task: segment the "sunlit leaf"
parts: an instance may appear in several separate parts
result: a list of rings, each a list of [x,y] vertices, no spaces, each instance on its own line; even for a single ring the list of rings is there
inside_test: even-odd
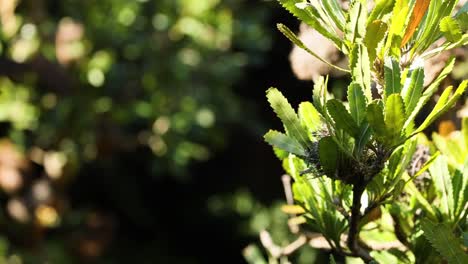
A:
[[[345,23],[345,18],[343,10],[341,7],[341,5],[338,0],[324,0],[320,1],[315,1],[323,5],[323,7],[326,12],[334,22],[337,27],[342,31],[344,31]]]
[[[309,129],[309,132],[313,132],[317,131],[322,128],[322,123],[321,118],[319,113],[315,108],[312,103],[308,102],[301,102],[298,109],[298,114],[302,124]]]
[[[373,1],[375,2],[375,6],[371,12],[368,18],[367,24],[369,27],[369,24],[374,22],[376,20],[380,20],[384,17],[383,16],[391,12],[395,4],[395,0],[376,0],[378,1]]]
[[[367,49],[364,45],[360,44],[355,44],[350,57],[350,67],[352,75],[353,81],[360,85],[363,89],[366,97],[368,101],[372,100],[371,82],[371,78],[370,74],[371,70],[369,57]]]
[[[429,169],[431,176],[435,184],[434,185],[437,190],[441,195],[440,200],[441,211],[447,215],[451,217],[454,210],[454,205],[453,188],[450,174],[448,170],[448,165],[445,156],[439,156],[432,164]]]
[[[401,93],[404,99],[405,104],[406,116],[410,115],[416,106],[421,96],[423,91],[424,77],[424,66],[422,62],[421,65],[417,65],[411,69],[408,77],[407,77],[405,85],[402,89]]]
[[[295,4],[302,3],[302,1],[292,0],[279,0],[282,6],[292,14],[308,25],[327,38],[331,40],[339,47],[341,46],[341,40],[338,36],[334,35],[330,29],[325,27],[323,21],[313,13],[309,10],[300,8]]]
[[[462,34],[460,26],[456,20],[449,16],[443,18],[440,22],[440,29],[443,33],[446,39],[450,41],[451,42],[455,42],[459,41],[462,37]]]
[[[267,92],[267,98],[271,106],[275,112],[281,120],[286,128],[288,135],[292,138],[299,142],[302,147],[306,149],[310,146],[310,142],[307,130],[302,126],[300,121],[297,115],[285,97],[275,88],[270,88]]]
[[[380,20],[375,20],[367,26],[367,30],[366,35],[364,39],[364,43],[368,50],[369,56],[369,60],[371,64],[375,59],[377,56],[377,49],[380,43],[383,42],[386,32],[387,34],[388,25],[382,21]]]
[[[405,110],[402,97],[398,94],[392,94],[387,98],[385,106],[385,125],[387,130],[387,134],[390,139],[391,143],[396,143],[400,138],[405,120]]]
[[[419,133],[425,129],[440,116],[453,106],[461,95],[464,93],[468,85],[468,79],[462,82],[453,95],[449,98],[450,94],[452,90],[452,87],[448,87],[443,93],[439,99],[437,103],[429,115],[427,116],[425,120],[420,126],[413,134]]]
[[[286,151],[292,154],[293,154],[304,157],[306,156],[306,152],[302,146],[294,139],[284,134],[277,131],[271,130],[265,134],[264,137],[265,141],[271,145]]]
[[[409,13],[410,9],[409,0],[397,0],[393,8],[392,14],[392,18],[385,47],[386,50],[390,50],[392,55],[398,58],[400,57],[400,51],[401,41],[402,41],[406,23],[409,18]]]
[[[387,57],[385,58],[384,69],[385,87],[384,96],[387,97],[392,94],[395,93],[400,93],[401,89],[401,79],[400,66],[398,62],[398,61],[391,57]]]
[[[348,18],[346,22],[345,34],[345,38],[348,44],[349,45],[353,45],[359,41],[356,40],[361,39],[361,40],[365,37],[366,31],[367,10],[361,1],[351,1],[350,6],[348,12]],[[349,46],[350,50],[354,46]]]
[[[367,110],[367,119],[370,125],[374,132],[377,136],[382,138],[385,137],[386,133],[386,128],[384,118],[383,109],[382,105],[379,102],[375,101],[368,105]]]
[[[447,64],[438,76],[429,86],[423,93],[415,107],[411,113],[407,118],[404,125],[405,129],[409,128],[412,123],[416,117],[423,107],[431,97],[437,90],[440,84],[447,76],[453,69],[455,61],[455,58],[452,57],[452,58],[448,60]]]

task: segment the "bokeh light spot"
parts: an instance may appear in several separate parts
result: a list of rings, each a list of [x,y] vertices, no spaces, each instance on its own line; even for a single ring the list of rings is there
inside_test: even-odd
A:
[[[165,116],[160,116],[153,124],[153,131],[161,135],[165,134],[169,129],[171,124],[169,118]]]
[[[47,205],[41,205],[36,208],[35,213],[36,218],[41,225],[47,227],[52,227],[56,226],[59,222],[59,217],[58,213],[55,208],[52,207]]]
[[[37,32],[37,29],[35,25],[33,24],[27,23],[22,26],[20,34],[21,34],[21,37],[27,40],[30,40],[34,38]]]
[[[18,221],[18,222],[25,223],[29,221],[30,220],[30,216],[27,208],[24,202],[24,201],[21,200],[17,198],[11,198],[7,203],[7,210],[11,217]]]
[[[154,16],[152,20],[152,24],[155,29],[162,31],[167,29],[169,25],[169,19],[167,15],[160,13]]]
[[[209,109],[205,108],[198,110],[196,117],[197,123],[201,126],[205,128],[208,128],[213,126],[215,122],[215,114]]]
[[[105,77],[103,71],[100,69],[94,68],[90,70],[89,69],[87,77],[90,84],[96,87],[98,87],[102,86],[105,80]]]
[[[128,7],[126,7],[121,10],[118,16],[118,21],[122,24],[126,26],[129,26],[135,21],[136,15],[134,10]]]

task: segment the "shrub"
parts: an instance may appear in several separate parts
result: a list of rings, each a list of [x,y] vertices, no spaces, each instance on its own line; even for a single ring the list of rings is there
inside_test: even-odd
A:
[[[462,81],[457,88],[445,87],[436,104],[418,125],[414,119],[424,114],[421,110],[437,91],[442,81],[451,73],[456,59],[450,58],[441,72],[430,84],[424,86],[424,61],[442,52],[468,44],[466,5],[455,13],[456,0],[434,1],[384,0],[374,1],[373,6],[368,12],[368,2],[364,0],[352,0],[346,9],[336,0],[313,1],[279,0],[284,7],[303,22],[331,41],[349,60],[349,68],[338,67],[320,57],[308,47],[285,25],[278,23],[278,29],[296,45],[331,67],[350,74],[351,80],[347,88],[347,103],[335,98],[327,92],[328,77],[316,78],[311,102],[302,102],[296,111],[278,89],[272,87],[266,92],[269,103],[284,125],[285,132],[271,130],[263,137],[273,147],[284,168],[294,181],[292,189],[294,201],[283,209],[294,216],[291,221],[299,227],[300,244],[313,243],[318,233],[338,261],[347,257],[357,257],[368,263],[440,263],[441,258],[451,263],[467,263],[466,238],[463,245],[460,237],[467,235],[468,169],[468,154],[465,149],[468,138],[467,119],[457,137],[448,139],[435,134],[433,138],[436,147],[421,133],[445,112],[452,108],[467,88],[468,80]],[[267,246],[271,261],[283,260],[291,251]]]

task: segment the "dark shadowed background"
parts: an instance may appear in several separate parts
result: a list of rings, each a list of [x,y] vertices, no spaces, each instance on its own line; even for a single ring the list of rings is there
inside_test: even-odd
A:
[[[1,123],[0,158],[0,260],[11,263],[243,263],[242,251],[248,244],[257,242],[257,232],[271,224],[271,205],[284,198],[280,178],[282,170],[270,147],[263,142],[262,135],[271,127],[281,126],[265,100],[265,90],[271,86],[281,87],[294,105],[311,96],[312,82],[297,81],[290,68],[288,58],[292,44],[276,30],[276,23],[281,21],[297,29],[299,23],[274,1],[218,0],[201,1],[181,0],[101,0],[2,0],[0,6],[1,39],[0,52],[0,119]]]

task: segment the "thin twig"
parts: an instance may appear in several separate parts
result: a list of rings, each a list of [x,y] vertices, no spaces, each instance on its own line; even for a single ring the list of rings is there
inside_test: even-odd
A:
[[[286,198],[287,204],[292,205],[294,204],[294,200],[291,185],[291,178],[289,175],[285,174],[281,177],[281,178],[283,185],[284,190]],[[295,224],[290,224],[288,221],[288,225],[292,233],[297,234],[299,231],[299,226]],[[291,215],[291,217],[295,217],[297,215]]]
[[[301,235],[293,242],[287,246],[283,248],[282,252],[282,256],[283,255],[287,256],[293,253],[308,242],[308,240],[305,235]]]
[[[269,252],[271,256],[275,258],[279,258],[281,256],[282,252],[282,251],[281,247],[280,247],[274,243],[272,239],[270,234],[266,230],[262,230],[260,233],[260,240],[264,248]]]
[[[289,175],[285,174],[281,177],[281,178],[283,185],[284,190],[286,198],[286,200],[289,205],[293,205],[294,203],[292,191],[291,184],[291,178]]]

